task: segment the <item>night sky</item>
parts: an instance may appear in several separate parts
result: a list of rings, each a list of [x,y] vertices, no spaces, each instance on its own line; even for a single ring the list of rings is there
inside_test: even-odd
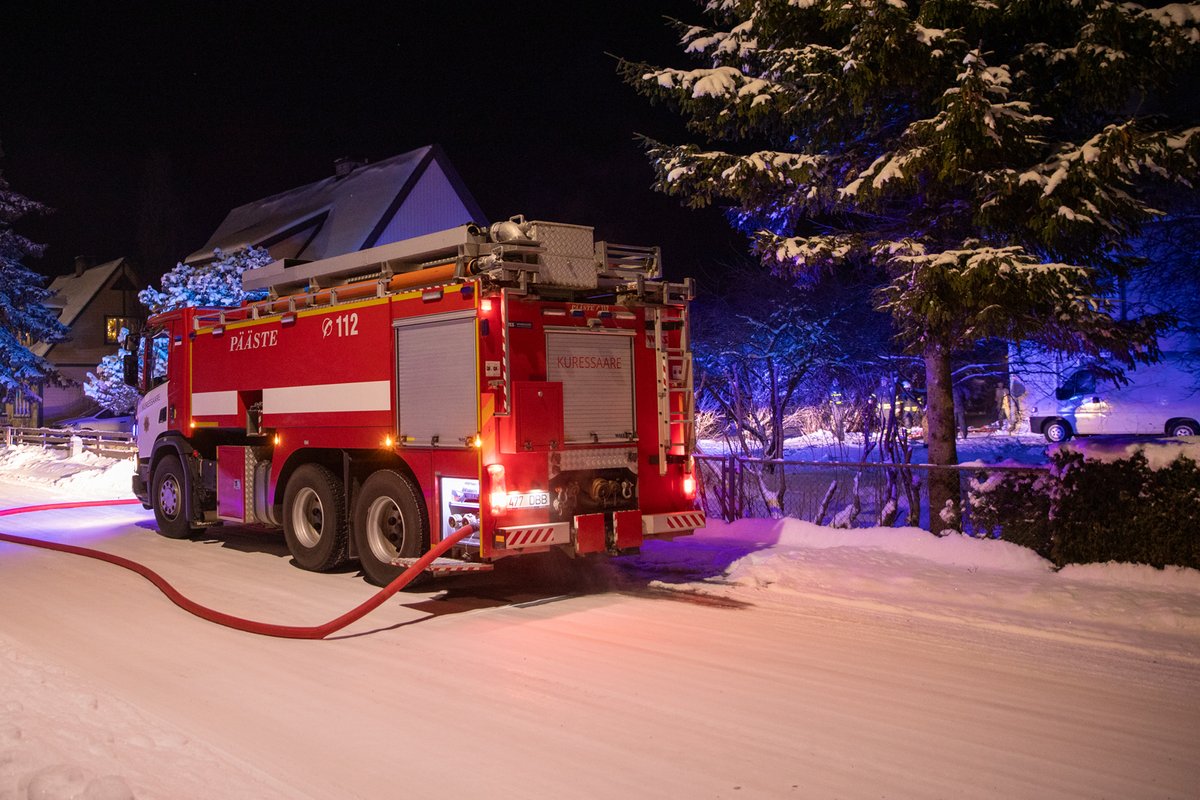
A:
[[[200,246],[234,206],[326,177],[340,155],[377,161],[430,143],[440,143],[491,220],[516,215],[596,226],[598,238],[629,244],[661,244],[669,276],[679,277],[734,258],[740,243],[716,210],[693,211],[649,189],[653,174],[634,138],[635,131],[677,142],[689,138],[678,118],[638,96],[618,78],[611,53],[661,64],[688,64],[663,17],[703,22],[699,5],[689,0],[648,0],[644,2],[510,3],[188,4],[41,3],[7,14],[0,32],[0,167],[13,189],[55,208],[53,215],[19,221],[18,231],[49,246],[44,258],[29,265],[49,276],[68,272],[77,254],[99,261],[129,255],[151,279]]]

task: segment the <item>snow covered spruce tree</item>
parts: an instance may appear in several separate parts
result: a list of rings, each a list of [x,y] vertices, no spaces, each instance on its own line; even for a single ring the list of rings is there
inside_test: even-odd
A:
[[[119,336],[120,345],[117,353],[103,357],[94,372],[88,372],[83,388],[85,394],[94,400],[101,406],[118,414],[123,414],[134,410],[140,397],[138,391],[124,382],[124,359],[130,352],[124,348],[129,331],[123,328]]]
[[[705,140],[736,143],[738,152],[646,141],[658,189],[696,206],[728,202],[733,223],[750,234],[756,254],[780,273],[809,281],[834,265],[856,264],[881,271],[876,307],[890,314],[902,343],[925,362],[930,463],[956,464],[950,354],[986,338],[1037,342],[1068,353],[1108,358],[1125,365],[1157,357],[1154,332],[1161,319],[1117,320],[1110,313],[1108,279],[1125,271],[1125,243],[1156,213],[1138,192],[1146,181],[1184,181],[1196,173],[1198,130],[1172,128],[1167,116],[1146,114],[1172,79],[1194,65],[1200,7],[1176,4],[1159,9],[1105,0],[934,0],[711,0],[706,5],[713,27],[681,27],[683,48],[704,65],[696,69],[661,68],[623,60],[621,74],[636,90],[681,112],[692,132]],[[935,470],[930,482],[932,529],[937,532],[959,525],[958,476],[951,470]]]
[[[251,246],[232,253],[215,250],[213,261],[199,265],[180,263],[162,277],[161,290],[148,288],[139,293],[138,298],[152,314],[183,307],[214,307],[219,308],[236,307],[246,300],[262,299],[266,293],[246,293],[242,287],[241,277],[246,270],[266,265],[273,260],[265,249]]]
[[[180,263],[162,277],[161,290],[147,288],[138,293],[139,300],[153,314],[183,307],[236,307],[246,300],[261,299],[265,293],[245,293],[240,278],[246,270],[270,263],[272,259],[265,249],[250,247],[228,254],[218,249],[212,262],[200,265]],[[128,353],[123,343],[117,354],[104,357],[93,372],[89,372],[83,391],[101,405],[119,413],[133,409],[137,403],[139,396],[135,389],[124,383],[123,358]]]
[[[0,173],[0,401],[22,393],[32,400],[38,399],[31,386],[53,378],[56,373],[53,365],[31,351],[30,346],[36,342],[54,343],[65,340],[67,330],[45,304],[51,293],[44,287],[44,278],[34,273],[23,265],[24,258],[40,256],[43,248],[15,232],[12,225],[26,214],[45,212],[45,206],[29,199],[11,189]]]

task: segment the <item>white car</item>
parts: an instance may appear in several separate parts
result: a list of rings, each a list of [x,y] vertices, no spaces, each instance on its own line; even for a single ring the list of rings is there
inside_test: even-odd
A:
[[[1186,357],[1168,354],[1158,363],[1139,367],[1127,373],[1129,384],[1119,387],[1085,369],[1078,370],[1057,390],[1054,398],[1039,399],[1030,409],[1030,432],[1043,434],[1049,442],[1061,442],[1075,435],[1130,434],[1181,436],[1200,436],[1200,376]]]
[[[132,432],[134,418],[132,414],[118,414],[108,409],[101,409],[92,415],[72,418],[54,423],[59,427],[68,428],[76,430],[90,430],[124,432]]]

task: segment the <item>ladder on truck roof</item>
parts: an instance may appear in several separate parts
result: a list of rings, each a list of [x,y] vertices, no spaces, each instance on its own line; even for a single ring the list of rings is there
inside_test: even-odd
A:
[[[485,275],[497,282],[578,290],[589,290],[641,285],[647,281],[658,283],[662,275],[660,248],[595,242],[591,227],[541,221],[526,222],[521,216],[488,227],[469,224],[312,262],[284,259],[247,271],[242,279],[244,290],[268,290],[273,298],[335,288],[369,280],[380,280],[437,269],[439,282]]]
[[[653,334],[655,354],[658,409],[658,465],[660,477],[667,474],[667,456],[677,447],[685,457],[693,453],[695,432],[695,402],[689,330],[687,314],[677,308],[671,318],[667,316],[670,309],[661,307],[647,309],[653,320]],[[679,324],[679,347],[669,347],[666,341],[670,323]],[[677,431],[680,437],[673,437]]]

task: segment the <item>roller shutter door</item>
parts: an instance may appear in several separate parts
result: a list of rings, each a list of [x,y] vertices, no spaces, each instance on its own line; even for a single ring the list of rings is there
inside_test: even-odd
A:
[[[564,429],[566,442],[625,441],[635,433],[633,402],[633,373],[632,360],[633,336],[585,332],[549,332],[547,336],[547,380],[563,383]]]
[[[409,446],[429,446],[436,436],[438,447],[466,447],[466,440],[478,433],[478,389],[476,381],[475,321],[473,312],[468,316],[454,315],[438,319],[398,322],[396,328],[398,432]]]

